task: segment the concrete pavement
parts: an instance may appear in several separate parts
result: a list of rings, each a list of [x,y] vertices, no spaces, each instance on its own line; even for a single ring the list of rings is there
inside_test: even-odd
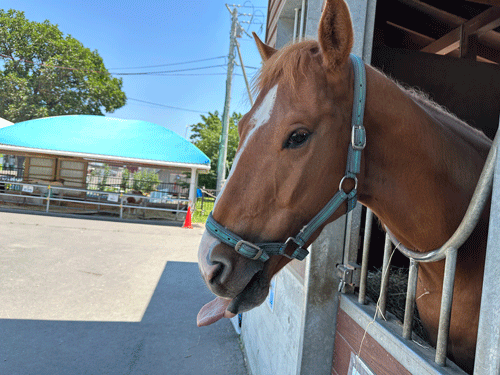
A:
[[[196,327],[196,316],[200,307],[212,298],[199,275],[195,254],[204,228],[184,229],[177,226],[164,226],[55,217],[15,213],[0,212],[0,374],[140,374],[205,375],[222,374],[248,375],[246,369],[238,338],[229,321],[224,320],[212,326],[201,328]]]

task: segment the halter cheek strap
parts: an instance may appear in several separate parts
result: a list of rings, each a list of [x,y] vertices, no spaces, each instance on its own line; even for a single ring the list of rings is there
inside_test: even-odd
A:
[[[310,253],[303,247],[314,233],[330,218],[343,202],[347,200],[347,213],[356,207],[357,199],[357,175],[360,171],[361,157],[362,151],[366,145],[366,134],[363,122],[366,94],[366,75],[364,63],[359,57],[351,54],[350,56],[354,71],[354,93],[351,132],[351,141],[349,145],[346,170],[345,176],[341,179],[338,191],[319,213],[307,224],[303,227],[295,237],[291,237],[284,243],[275,242],[271,243],[253,243],[246,241],[217,222],[210,212],[206,224],[206,228],[211,234],[222,242],[232,247],[241,255],[254,260],[267,261],[271,255],[283,255],[293,259],[302,260]],[[345,192],[342,187],[343,183],[347,179],[354,179],[355,186],[349,193]]]

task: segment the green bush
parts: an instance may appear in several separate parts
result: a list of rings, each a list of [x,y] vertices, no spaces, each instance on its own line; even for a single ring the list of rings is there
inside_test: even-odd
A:
[[[129,170],[125,168],[122,173],[122,180],[120,186],[121,189],[124,193],[129,188],[130,172]]]
[[[107,165],[105,165],[101,181],[100,181],[98,186],[98,190],[104,191],[106,187],[107,183],[107,180],[110,174],[110,167]]]
[[[148,170],[141,170],[133,173],[133,190],[142,191],[140,192],[149,193],[155,189],[156,185],[158,185],[160,181],[159,180],[158,174],[152,171]]]

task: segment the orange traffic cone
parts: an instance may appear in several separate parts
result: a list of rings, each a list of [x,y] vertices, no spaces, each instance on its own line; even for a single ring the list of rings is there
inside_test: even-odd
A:
[[[191,216],[191,209],[189,205],[188,208],[188,209],[184,223],[182,227],[183,228],[193,229],[192,225]]]

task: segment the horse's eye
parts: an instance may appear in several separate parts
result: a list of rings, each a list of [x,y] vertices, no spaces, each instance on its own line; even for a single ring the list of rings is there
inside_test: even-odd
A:
[[[291,134],[287,140],[284,145],[284,148],[297,148],[304,144],[307,140],[311,134],[310,132],[304,129],[300,129],[295,131]]]

